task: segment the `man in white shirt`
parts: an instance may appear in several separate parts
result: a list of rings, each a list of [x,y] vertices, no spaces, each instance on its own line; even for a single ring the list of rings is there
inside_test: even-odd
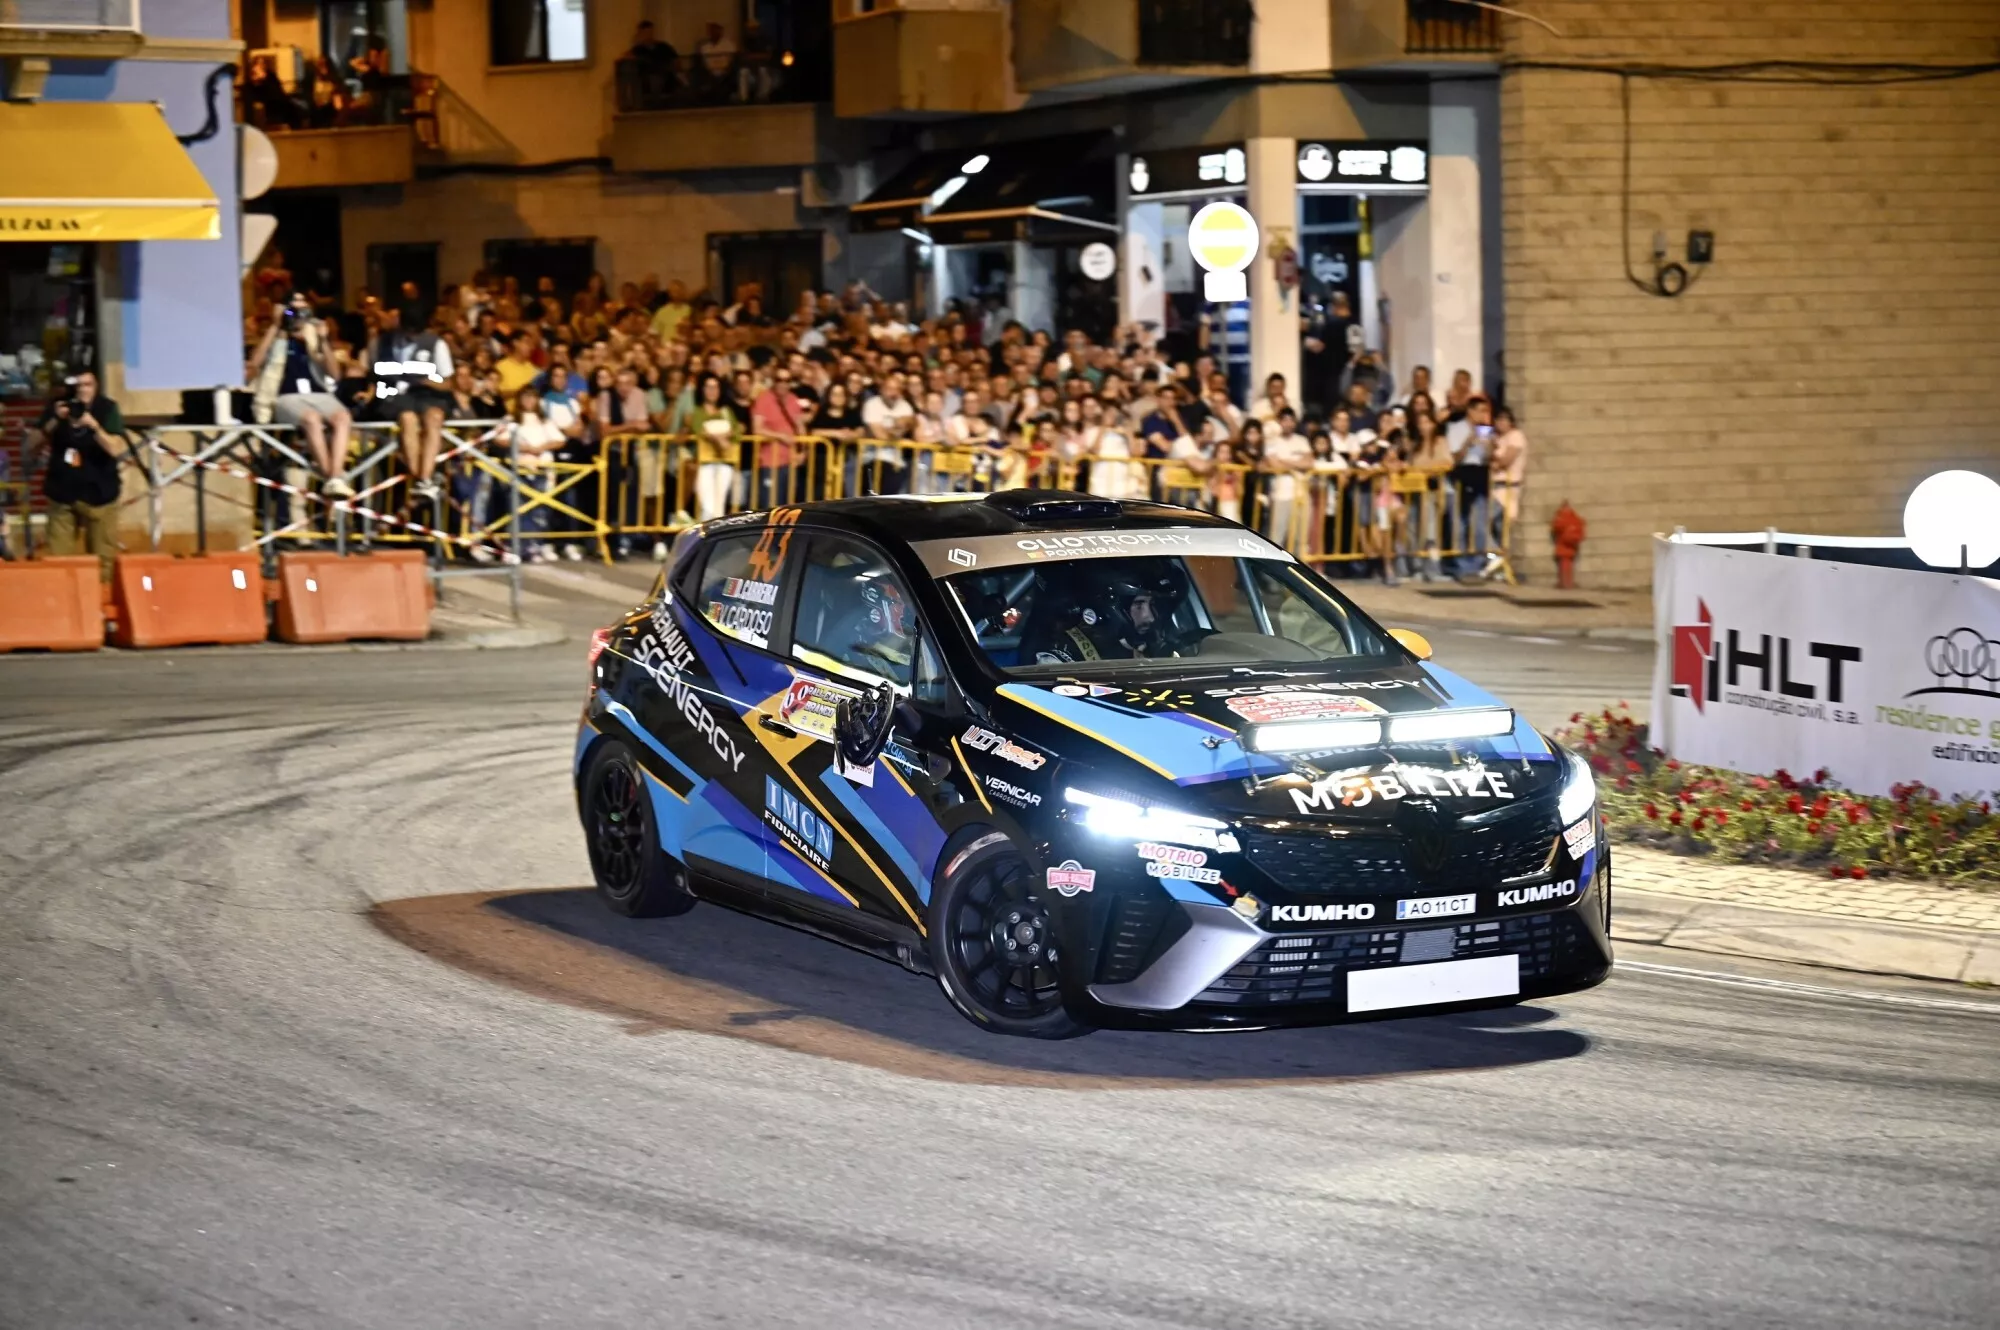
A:
[[[850,485],[849,493],[899,493],[903,491],[905,464],[901,443],[909,437],[915,425],[916,409],[905,395],[905,379],[901,372],[891,372],[883,378],[880,392],[865,403],[862,410],[863,425],[871,444],[859,450],[860,487]]]
[[[1249,415],[1268,426],[1277,420],[1281,412],[1290,409],[1286,391],[1285,375],[1274,373],[1267,378],[1264,394],[1254,400],[1251,405]]]
[[[1304,474],[1311,470],[1315,458],[1310,442],[1296,431],[1296,417],[1290,407],[1282,407],[1265,439],[1263,469],[1270,474],[1267,481],[1268,520],[1265,534],[1281,547],[1298,550],[1306,548],[1303,516],[1310,510],[1300,502],[1305,493]]]

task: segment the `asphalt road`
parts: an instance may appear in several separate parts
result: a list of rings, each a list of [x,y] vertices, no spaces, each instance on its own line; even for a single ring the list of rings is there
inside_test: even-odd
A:
[[[644,925],[613,919],[591,899],[565,777],[584,670],[576,644],[521,652],[199,652],[0,662],[0,1324],[11,1327],[1046,1326],[1993,1327],[2000,1298],[2000,1008],[1969,992],[1758,967],[1828,991],[1730,985],[1634,967],[1593,992],[1500,1013],[1297,1033],[1199,1037],[1105,1034],[1054,1046],[991,1039],[952,1014],[925,979],[716,907]],[[1545,719],[1638,690],[1645,658],[1440,634],[1441,656]]]

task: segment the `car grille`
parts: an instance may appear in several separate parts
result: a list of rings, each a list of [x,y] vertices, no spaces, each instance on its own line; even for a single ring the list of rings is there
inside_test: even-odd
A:
[[[1120,895],[1114,902],[1106,923],[1099,954],[1097,977],[1098,983],[1124,983],[1135,979],[1150,962],[1188,930],[1189,923],[1186,912],[1162,892],[1151,890]]]
[[[1589,947],[1587,928],[1572,910],[1447,927],[1283,935],[1264,943],[1196,998],[1195,1003],[1237,1006],[1262,1006],[1345,1000],[1342,971],[1408,963],[1512,954],[1520,956],[1520,978],[1524,984],[1575,968]]]
[[[1389,894],[1411,889],[1475,889],[1542,872],[1559,830],[1553,808],[1526,808],[1489,820],[1464,819],[1429,848],[1397,834],[1354,834],[1245,830],[1240,836],[1248,862],[1286,889],[1314,895],[1365,896]]]

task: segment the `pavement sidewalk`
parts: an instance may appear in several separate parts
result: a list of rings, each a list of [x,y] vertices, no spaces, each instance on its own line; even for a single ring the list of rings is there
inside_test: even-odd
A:
[[[2000,984],[2000,892],[1919,882],[1836,879],[1799,870],[1737,864],[1679,856],[1640,846],[1615,846],[1614,850],[1613,936],[1617,940],[1890,975],[1968,983]]]
[[[1583,589],[1569,590],[1494,582],[1463,584],[1448,580],[1429,583],[1408,579],[1392,587],[1375,580],[1335,578],[1335,584],[1381,623],[1392,626],[1436,624],[1542,636],[1574,636],[1650,642],[1653,636],[1651,595],[1649,590]]]

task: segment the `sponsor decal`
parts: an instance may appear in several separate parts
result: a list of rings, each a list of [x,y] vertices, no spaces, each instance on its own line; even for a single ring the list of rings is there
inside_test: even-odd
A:
[[[1934,685],[1910,690],[1904,697],[1942,693],[1963,694],[2000,701],[2000,640],[1989,639],[1976,629],[1962,626],[1930,638],[1924,652],[1925,667],[1936,681]]]
[[[705,616],[718,630],[758,647],[768,646],[768,636],[773,620],[772,610],[751,605],[711,599],[706,607]]]
[[[723,593],[725,597],[744,600],[767,606],[775,604],[778,587],[775,583],[755,581],[739,577],[729,577],[724,580]]]
[[[1273,906],[1269,912],[1273,923],[1304,923],[1366,921],[1374,917],[1376,907],[1371,903],[1350,904],[1283,905]]]
[[[1048,761],[1045,755],[1022,746],[993,731],[974,725],[965,732],[960,741],[967,748],[1001,758],[1031,771],[1040,769]]]
[[[1221,880],[1220,870],[1206,867],[1207,856],[1203,851],[1154,841],[1137,843],[1136,850],[1139,857],[1147,861],[1146,873],[1157,878],[1170,878],[1218,885]]]
[[[1196,701],[1191,694],[1164,687],[1155,689],[1128,689],[1122,691],[1121,700],[1127,704],[1147,709],[1164,710],[1192,707]]]
[[[823,741],[832,742],[836,710],[840,701],[860,696],[856,691],[813,679],[795,678],[779,704],[778,719],[792,726],[801,733]]]
[[[977,555],[970,551],[962,548],[954,547],[947,552],[947,559],[954,565],[970,568],[977,565]]]
[[[1591,816],[1583,819],[1564,830],[1563,837],[1567,849],[1572,858],[1579,859],[1594,847],[1596,842],[1595,817]]]
[[[1046,880],[1048,888],[1068,898],[1083,892],[1094,890],[1095,871],[1083,868],[1077,860],[1069,859],[1058,865],[1047,869]]]
[[[786,846],[799,856],[823,871],[831,869],[833,850],[832,827],[807,804],[790,793],[773,777],[766,775],[764,821],[777,831]]]
[[[1383,708],[1367,699],[1346,694],[1309,691],[1282,691],[1230,698],[1226,704],[1229,709],[1249,723],[1262,724],[1291,721],[1350,718],[1383,714]]]
[[[1809,640],[1799,644],[1790,637],[1717,628],[1705,600],[1697,600],[1697,623],[1673,626],[1670,695],[1690,700],[1698,713],[1705,713],[1707,704],[1720,703],[1831,723],[1860,724],[1858,714],[1841,706],[1851,679],[1844,667],[1861,663],[1864,651],[1858,646]]]
[[[1098,683],[1085,684],[1066,683],[1056,685],[1050,690],[1055,694],[1068,697],[1102,697],[1118,695],[1126,691],[1116,686]]]
[[[1498,893],[1496,904],[1501,907],[1508,907],[1574,897],[1578,894],[1579,885],[1576,879],[1561,881],[1532,886],[1503,890]]]
[[[1340,693],[1345,692],[1385,690],[1422,687],[1419,681],[1410,679],[1391,679],[1365,680],[1309,681],[1290,683],[1246,685],[1206,689],[1205,696],[1220,698],[1240,697],[1271,693],[1318,692]]]
[[[640,635],[634,645],[633,658],[730,771],[739,770],[744,755],[733,736],[724,730],[696,687],[684,674],[696,655],[679,628],[662,608],[651,614],[651,630]]]
[[[873,763],[859,766],[847,762],[835,748],[833,764],[836,773],[856,785],[873,788],[874,782],[875,767]]]
[[[989,775],[984,778],[984,784],[992,794],[1017,807],[1025,808],[1041,806],[1043,800],[1041,795],[998,777]]]
[[[1396,918],[1400,920],[1437,918],[1474,913],[1476,908],[1476,892],[1457,895],[1404,899],[1397,901]]]
[[[1504,773],[1475,764],[1454,769],[1397,763],[1372,772],[1365,770],[1336,771],[1320,778],[1308,789],[1292,789],[1290,793],[1299,813],[1363,807],[1378,799],[1389,803],[1409,797],[1479,800],[1512,800],[1516,797]]]
[[[1194,544],[1192,533],[1167,531],[1116,531],[1049,535],[1018,539],[1014,545],[1030,560],[1062,559],[1126,554],[1136,550],[1163,550],[1184,551]]]

